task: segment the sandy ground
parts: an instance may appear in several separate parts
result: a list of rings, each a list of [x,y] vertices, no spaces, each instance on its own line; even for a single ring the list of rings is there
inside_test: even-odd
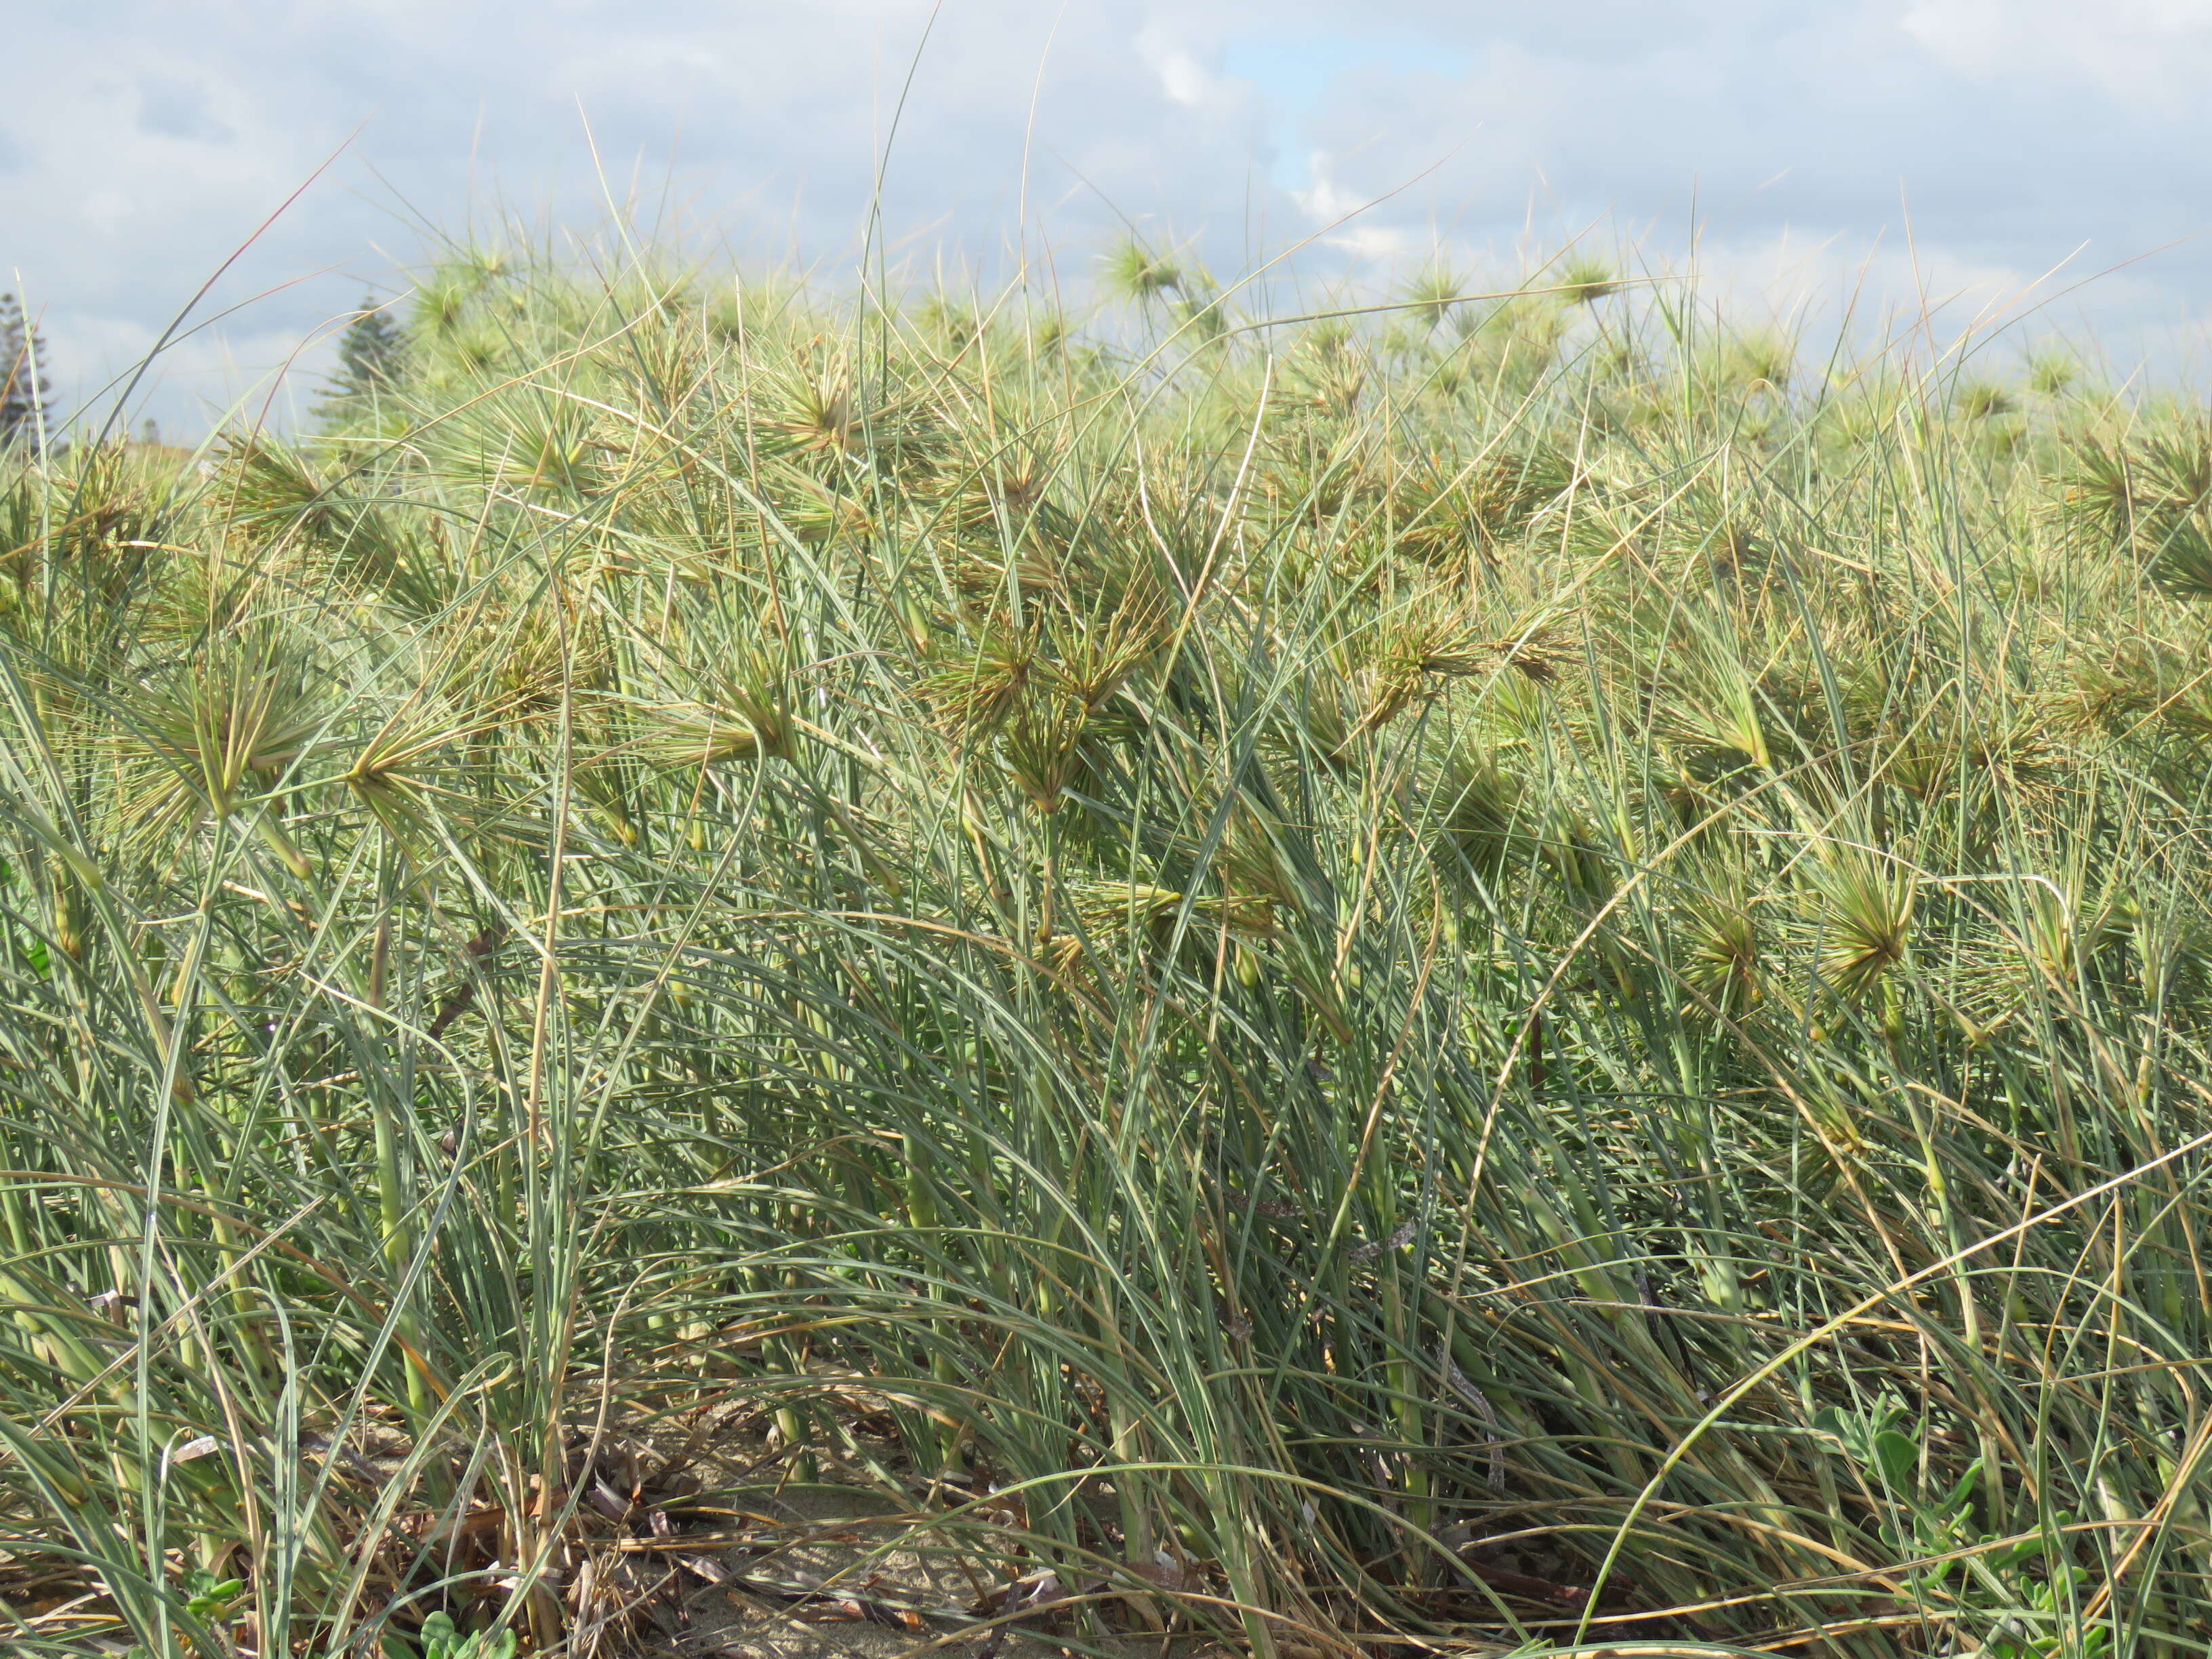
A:
[[[695,1659],[915,1659],[932,1653],[957,1659],[1054,1659],[1086,1652],[1115,1659],[1199,1659],[1216,1645],[1183,1634],[1081,1636],[1064,1615],[1048,1632],[994,1624],[977,1606],[1004,1583],[1004,1576],[964,1551],[931,1547],[931,1531],[884,1496],[863,1489],[744,1490],[726,1498],[732,1509],[750,1513],[756,1536],[743,1546],[672,1550],[691,1585],[681,1601],[684,1626],[665,1651]],[[1058,1586],[1031,1583],[1030,1595],[1051,1595]],[[707,1581],[716,1569],[726,1575],[719,1583]],[[776,1523],[763,1538],[762,1521]]]

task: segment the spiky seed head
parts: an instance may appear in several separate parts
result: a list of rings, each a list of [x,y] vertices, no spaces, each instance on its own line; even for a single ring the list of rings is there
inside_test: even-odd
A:
[[[1147,306],[1182,288],[1187,279],[1183,270],[1170,256],[1151,250],[1133,235],[1122,240],[1103,258],[1101,284],[1111,295]]]
[[[2027,381],[2032,392],[2046,398],[2059,398],[2075,386],[2082,375],[2081,363],[2072,353],[2061,348],[2053,347],[2039,349],[2030,356],[2027,368]]]
[[[1746,392],[1778,393],[1786,390],[1793,378],[1796,364],[1796,344],[1778,332],[1760,331],[1738,335],[1729,342],[1721,355],[1718,368],[1723,382]]]
[[[1763,935],[1750,902],[1741,890],[1727,886],[1718,892],[1700,895],[1685,906],[1680,915],[1687,947],[1682,972],[1685,981],[1710,1009],[1731,1017],[1762,1000]]]
[[[506,265],[499,254],[476,251],[436,266],[416,288],[410,305],[411,320],[417,330],[437,337],[456,330],[470,313],[474,301],[505,274]]]
[[[860,430],[851,385],[842,371],[835,368],[789,386],[781,416],[766,422],[769,430],[783,441],[781,447],[811,454],[852,453],[860,447]]]
[[[1033,323],[1029,331],[1030,348],[1033,355],[1041,358],[1059,357],[1066,353],[1073,338],[1073,329],[1065,316],[1055,312],[1048,313]]]
[[[1458,297],[1465,291],[1465,284],[1459,273],[1440,260],[1428,266],[1408,283],[1404,296],[1416,319],[1428,330],[1432,330],[1446,319]]]
[[[1917,897],[1916,885],[1910,874],[1880,869],[1862,860],[1844,857],[1817,877],[1821,896],[1820,970],[1830,984],[1847,997],[1858,998],[1875,988],[1893,969],[1906,960],[1910,951]]]
[[[1175,309],[1183,334],[1198,344],[1212,344],[1225,337],[1231,323],[1222,299],[1208,288],[1185,291]]]
[[[2177,599],[2200,600],[2212,599],[2212,512],[2199,507],[2163,528],[2151,550],[2148,568],[2154,582]]]
[[[1010,775],[1031,807],[1048,817],[1056,811],[1065,793],[1088,770],[1084,743],[1090,716],[1081,700],[1055,689],[1028,698],[1001,734],[1001,748]]]
[[[1972,382],[1957,387],[1954,396],[1954,410],[1960,418],[1972,422],[1985,421],[2009,415],[2017,410],[2017,402],[2010,390],[1997,384],[1987,382]]]
[[[925,296],[914,313],[915,327],[926,343],[955,355],[966,351],[980,337],[981,325],[973,307],[941,293]]]
[[[1554,280],[1543,285],[1564,289],[1561,297],[1571,305],[1590,305],[1619,291],[1621,286],[1617,272],[1610,263],[1597,256],[1585,254],[1570,258],[1559,270]]]
[[[1516,850],[1527,854],[1531,830],[1523,805],[1524,787],[1518,779],[1500,769],[1495,755],[1462,752],[1448,762],[1436,789],[1437,817],[1444,849],[1455,858],[1462,858],[1486,880],[1496,878]]]
[[[793,730],[786,678],[764,655],[755,654],[722,686],[719,706],[690,702],[656,711],[655,729],[641,751],[647,759],[664,765],[690,769],[739,761],[758,761],[783,757],[792,752]]]
[[[945,731],[963,738],[999,728],[1016,713],[1038,672],[1038,641],[1031,635],[1002,629],[991,631],[969,647],[954,643],[920,684],[919,691]]]

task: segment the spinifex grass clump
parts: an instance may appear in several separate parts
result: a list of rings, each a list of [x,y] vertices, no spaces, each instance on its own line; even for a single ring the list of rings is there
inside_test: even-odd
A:
[[[1153,253],[1116,256],[1127,325],[1087,331],[1022,301],[857,308],[798,291],[477,258],[424,281],[396,372],[313,439],[237,438],[184,471],[116,449],[14,459],[1,501],[0,1224],[0,1585],[23,1650],[404,1654],[504,1628],[540,1650],[652,1643],[753,1513],[718,1481],[871,1482],[909,1519],[879,1539],[960,1555],[1000,1619],[1058,1618],[1064,1641],[1189,1626],[1254,1651],[1347,1654],[1383,1636],[1526,1650],[1613,1639],[1849,1654],[2184,1652],[2212,1622],[2205,1203],[2211,701],[2197,547],[2212,454],[2202,417],[1875,362],[1825,372],[1775,334],[1719,337],[1584,262],[1566,290],[1473,300],[1435,279],[1400,314],[1254,328]]]

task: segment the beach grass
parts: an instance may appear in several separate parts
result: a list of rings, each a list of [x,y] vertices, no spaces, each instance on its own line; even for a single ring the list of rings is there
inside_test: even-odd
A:
[[[740,1485],[872,1489],[975,1575],[975,1632],[924,1607],[913,1636],[962,1652],[1013,1622],[1083,1651],[1179,1636],[1269,1658],[1403,1653],[2195,1654],[2212,1625],[2205,1173],[2211,1166],[2212,423],[2197,404],[2110,392],[2071,360],[1726,325],[1687,289],[1578,255],[1480,299],[1439,268],[1400,295],[1264,318],[1180,254],[1132,244],[1103,258],[1097,311],[1030,293],[855,292],[622,256],[453,252],[398,304],[404,357],[303,434],[228,431],[191,459],[87,441],[13,453],[0,489],[0,1644],[27,1654],[419,1654],[509,1630],[536,1651],[667,1650],[705,1539],[744,1530]]]

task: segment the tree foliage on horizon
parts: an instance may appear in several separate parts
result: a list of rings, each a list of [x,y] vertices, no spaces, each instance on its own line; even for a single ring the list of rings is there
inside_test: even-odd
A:
[[[54,422],[52,388],[43,372],[45,343],[36,326],[26,317],[16,295],[0,292],[0,445],[4,445],[22,435],[33,434],[41,421],[50,430]]]
[[[339,365],[313,412],[320,421],[342,420],[393,390],[404,373],[408,345],[405,331],[392,319],[388,308],[368,294],[340,337],[337,351]]]

